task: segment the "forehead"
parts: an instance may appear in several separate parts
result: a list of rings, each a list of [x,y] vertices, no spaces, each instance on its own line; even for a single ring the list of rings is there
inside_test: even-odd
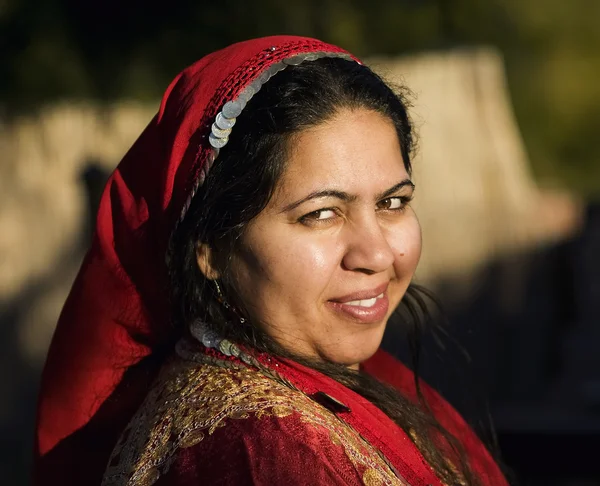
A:
[[[276,197],[292,197],[303,193],[325,188],[339,189],[359,196],[382,191],[401,180],[408,178],[395,128],[391,120],[376,112],[361,108],[340,110],[334,117],[322,124],[300,132],[292,138],[286,168],[276,190]]]

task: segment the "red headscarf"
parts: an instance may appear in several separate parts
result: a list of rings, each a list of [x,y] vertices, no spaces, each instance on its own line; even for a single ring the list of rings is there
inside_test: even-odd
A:
[[[203,167],[213,151],[208,139],[212,124],[219,110],[270,66],[298,54],[317,52],[345,53],[342,49],[313,39],[289,36],[275,36],[235,44],[205,57],[180,73],[166,90],[159,111],[110,177],[101,199],[94,238],[60,317],[44,369],[39,404],[36,440],[36,484],[90,484],[100,480],[107,459],[121,430],[141,401],[152,374],[151,358],[154,352],[171,339],[165,256],[169,238]]]

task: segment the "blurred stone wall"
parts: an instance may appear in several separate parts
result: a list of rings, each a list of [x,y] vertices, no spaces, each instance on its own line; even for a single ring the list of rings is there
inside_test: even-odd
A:
[[[90,176],[90,167],[109,173],[148,123],[155,111],[155,107],[127,104],[105,108],[81,104],[64,104],[43,108],[37,115],[16,118],[5,124],[0,137],[0,151],[2,159],[0,168],[0,305],[7,305],[25,295],[29,296],[20,306],[19,316],[21,322],[15,323],[19,344],[27,357],[39,363],[43,359],[54,325],[83,255],[91,216],[88,211],[85,178]]]

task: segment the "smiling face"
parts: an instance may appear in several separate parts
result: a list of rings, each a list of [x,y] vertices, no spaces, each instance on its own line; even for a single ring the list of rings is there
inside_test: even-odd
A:
[[[379,347],[387,321],[406,291],[418,262],[421,249],[421,234],[417,218],[408,204],[414,190],[403,162],[397,135],[392,122],[376,112],[364,109],[343,109],[325,123],[301,132],[294,137],[285,171],[268,205],[247,227],[231,260],[231,269],[236,290],[249,315],[262,324],[267,333],[289,351],[354,367],[372,355]]]

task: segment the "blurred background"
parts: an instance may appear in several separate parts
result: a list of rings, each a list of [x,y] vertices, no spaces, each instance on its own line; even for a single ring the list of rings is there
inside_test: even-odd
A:
[[[157,110],[160,95],[177,72],[205,54],[239,40],[278,33],[309,35],[340,45],[359,55],[391,82],[408,86],[413,94],[413,117],[421,138],[415,163],[416,207],[423,226],[425,246],[417,280],[434,291],[443,304],[454,344],[440,354],[432,339],[426,337],[422,373],[475,423],[487,414],[480,405],[487,402],[504,459],[522,485],[600,485],[600,234],[600,28],[599,0],[269,0],[171,1],[165,4],[144,1],[0,0],[0,359],[0,470],[3,484],[28,485],[37,385],[52,331],[91,235],[95,207],[107,176]],[[391,326],[383,345],[402,357],[402,334]]]

